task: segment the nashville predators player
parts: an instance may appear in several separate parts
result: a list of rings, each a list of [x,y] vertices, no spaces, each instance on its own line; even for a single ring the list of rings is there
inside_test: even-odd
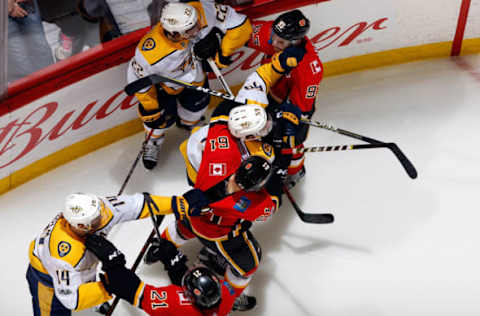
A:
[[[134,56],[129,63],[127,74],[127,79],[129,83],[148,75],[158,74],[196,85],[208,87],[208,81],[205,74],[206,69],[204,61],[208,58],[213,58],[219,67],[226,68],[232,61],[230,57],[234,51],[245,44],[248,40],[252,31],[250,22],[246,16],[236,13],[234,9],[211,0],[170,2],[163,7],[159,23],[153,27],[151,31],[146,34],[139,43]],[[157,163],[159,151],[167,130],[176,122],[179,127],[190,129],[199,122],[207,107],[210,99],[208,95],[197,91],[185,90],[181,86],[171,83],[163,83],[143,89],[135,94],[139,101],[139,114],[143,122],[147,135],[153,129],[143,157],[144,168],[153,169]]]
[[[150,217],[146,201],[152,201],[157,208],[153,207],[155,215],[171,214],[171,197],[152,196],[147,193],[106,197],[99,197],[92,194],[77,194],[67,195],[64,210],[58,214],[30,244],[29,251],[29,264],[27,272],[27,278],[32,298],[34,315],[50,316],[61,315],[71,315],[71,311],[77,311],[96,306],[108,301],[111,297],[105,289],[100,281],[96,281],[96,275],[98,260],[91,252],[86,250],[84,243],[86,234],[91,233],[106,236],[115,224]]]

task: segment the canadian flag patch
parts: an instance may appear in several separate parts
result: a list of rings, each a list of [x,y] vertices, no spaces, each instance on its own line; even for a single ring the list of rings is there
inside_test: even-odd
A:
[[[210,163],[209,166],[209,175],[212,176],[222,176],[226,175],[226,163]]]

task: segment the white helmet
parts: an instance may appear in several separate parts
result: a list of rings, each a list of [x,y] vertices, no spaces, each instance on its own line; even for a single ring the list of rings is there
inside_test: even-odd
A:
[[[194,7],[190,5],[185,3],[176,2],[166,4],[162,11],[160,21],[163,28],[167,31],[171,33],[177,32],[182,34],[195,26],[198,20],[198,15],[197,11]]]
[[[93,228],[96,221],[98,224],[102,214],[102,207],[100,199],[93,194],[75,193],[67,196],[65,202],[65,208],[63,212],[63,216],[71,226],[77,229],[88,232]]]
[[[257,138],[266,136],[270,131],[272,127],[272,123],[267,114],[264,108],[258,105],[242,105],[233,108],[229,114],[228,127],[233,136],[242,139],[244,139],[250,136]]]

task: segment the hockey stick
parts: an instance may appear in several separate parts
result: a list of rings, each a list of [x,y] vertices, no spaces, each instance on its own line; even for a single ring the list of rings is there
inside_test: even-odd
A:
[[[147,204],[149,212],[154,228],[150,234],[140,252],[137,257],[130,271],[135,272],[138,267],[148,248],[153,241],[156,234],[159,239],[160,235],[158,228],[161,224],[164,218],[164,215],[160,216],[156,216],[158,220],[155,219],[155,215],[153,214],[153,210],[150,208],[152,203],[156,208],[156,206],[151,200],[147,200],[147,197],[144,193],[145,201]],[[120,297],[116,296],[106,315],[109,316],[111,315],[118,304]]]
[[[307,119],[302,119],[302,122],[309,125],[321,128],[340,134],[357,139],[367,142],[371,144],[380,145],[384,145],[380,147],[386,147],[391,150],[396,157],[402,165],[409,177],[413,179],[417,178],[417,172],[415,168],[408,158],[405,155],[395,143],[387,143],[371,138],[354,133],[346,130],[340,129],[332,125],[320,122]]]
[[[286,195],[291,203],[297,214],[303,222],[317,224],[327,224],[332,223],[334,222],[334,218],[333,214],[327,213],[315,213],[317,214],[309,213],[304,213],[300,208],[286,186],[283,186],[283,190]]]
[[[153,130],[152,128],[143,143],[141,149],[138,154],[128,173],[126,178],[123,183],[117,195],[121,195],[123,192],[133,172],[137,165],[140,158],[145,150],[145,146],[151,137]],[[147,249],[153,239],[154,235],[154,230],[150,235],[144,245],[137,257],[130,271],[135,271],[137,268]],[[114,301],[108,310],[106,314],[108,316],[112,315],[113,312],[117,305],[119,301],[119,297],[115,297]]]
[[[300,120],[306,124],[329,130],[333,132],[354,138],[373,144],[381,144],[385,147],[389,148],[397,158],[411,179],[415,179],[418,175],[416,169],[410,161],[395,143],[387,143],[354,133],[346,130],[340,129],[328,124],[303,118]],[[162,82],[169,82],[174,83],[189,89],[193,89],[199,91],[215,96],[228,100],[234,101],[235,96],[226,94],[213,90],[207,88],[201,87],[175,79],[170,78],[158,75],[151,75],[133,82],[126,86],[125,90],[127,94],[132,95],[136,92],[154,84]]]
[[[215,62],[210,58],[208,58],[207,61],[210,67],[213,71],[227,93],[231,96],[233,96],[233,94],[227,83],[217,66]]]
[[[356,150],[360,149],[381,148],[388,148],[389,143],[384,144],[366,144],[344,145],[338,145],[316,146],[300,148],[286,148],[282,149],[282,154],[297,154],[309,152],[324,152],[335,151]]]
[[[118,194],[116,195],[121,195],[127,184],[137,164],[145,150],[146,145],[151,137],[152,133],[154,129],[151,129],[149,133],[146,138],[142,144],[141,150],[139,152],[127,175],[126,179],[124,181]]]

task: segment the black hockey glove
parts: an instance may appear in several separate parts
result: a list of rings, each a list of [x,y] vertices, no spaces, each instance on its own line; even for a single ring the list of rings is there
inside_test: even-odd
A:
[[[303,58],[306,52],[305,48],[300,45],[295,46],[290,46],[283,51],[274,55],[272,59],[272,63],[274,67],[278,72],[283,73],[287,73],[297,66]]]
[[[197,216],[201,215],[203,208],[207,207],[210,202],[206,194],[202,191],[198,189],[193,189],[188,191],[182,196],[172,196],[172,208],[174,213],[177,220],[183,220],[187,216]]]
[[[167,240],[155,238],[147,252],[145,259],[145,263],[150,264],[159,261],[163,263],[164,267],[168,274],[172,283],[181,286],[181,281],[184,274],[189,270],[186,264],[187,258],[181,251],[177,249],[173,243]]]
[[[125,257],[113,244],[105,238],[101,236],[94,234],[89,234],[86,238],[85,244],[86,248],[94,254],[102,263],[102,269],[104,270],[114,268],[120,266],[124,266],[126,262]]]
[[[141,283],[140,278],[132,271],[128,269],[124,266],[118,266],[113,268],[105,270],[105,274],[100,274],[100,279],[106,290],[109,294],[113,294],[127,301],[131,304],[134,304],[135,295]]]
[[[219,52],[220,46],[221,38],[223,34],[219,28],[213,27],[211,31],[202,39],[194,45],[193,50],[194,53],[197,58],[203,60],[209,58],[214,58],[218,50]]]

